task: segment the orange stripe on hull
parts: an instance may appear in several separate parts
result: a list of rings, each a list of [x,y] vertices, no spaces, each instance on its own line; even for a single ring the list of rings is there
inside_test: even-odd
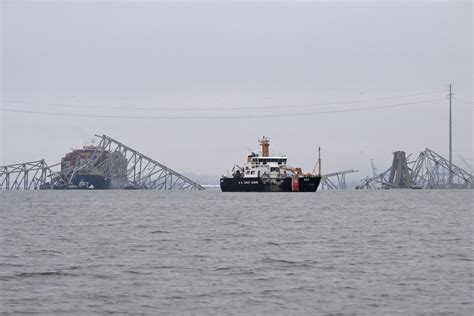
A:
[[[293,176],[292,183],[292,191],[294,192],[298,192],[299,190],[299,178],[300,177],[296,176],[294,178]]]

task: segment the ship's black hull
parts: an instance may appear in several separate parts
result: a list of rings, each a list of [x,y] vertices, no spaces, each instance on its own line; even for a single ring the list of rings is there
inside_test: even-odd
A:
[[[111,189],[111,180],[107,179],[100,175],[94,175],[78,174],[73,177],[70,184],[66,184],[59,186],[54,186],[53,189],[59,190],[82,189],[91,189],[106,190]],[[50,189],[49,185],[42,188],[45,189]]]
[[[103,190],[111,189],[111,181],[110,179],[106,179],[104,176],[98,175],[83,174],[79,174],[74,177],[73,183],[74,185],[78,185],[80,188],[81,184],[85,188],[87,188]]]
[[[103,190],[126,189],[146,189],[146,186],[141,186],[125,185],[126,179],[113,180],[102,175],[92,174],[77,174],[72,177],[70,184],[66,184],[53,186],[53,189],[60,190],[76,190],[80,189],[95,190]],[[42,189],[51,189],[49,184],[42,187]]]
[[[300,177],[296,179],[290,177],[282,179],[278,182],[274,180],[272,181],[266,180],[268,179],[263,180],[257,177],[253,178],[232,178],[222,177],[220,180],[220,185],[222,192],[315,192],[319,185],[321,178],[320,176],[309,176],[305,177]]]

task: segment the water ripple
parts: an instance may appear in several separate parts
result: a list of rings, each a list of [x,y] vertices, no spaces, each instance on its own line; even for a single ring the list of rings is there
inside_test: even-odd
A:
[[[4,314],[129,314],[218,314],[365,315],[448,314],[471,315],[473,310],[472,233],[472,193],[466,191],[383,190],[371,192],[319,192],[315,194],[271,194],[223,194],[216,192],[200,192],[86,191],[0,192],[0,305]]]

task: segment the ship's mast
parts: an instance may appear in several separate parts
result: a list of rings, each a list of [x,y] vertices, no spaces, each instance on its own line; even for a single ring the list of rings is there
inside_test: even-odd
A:
[[[321,176],[321,157],[320,153],[321,149],[322,148],[318,147],[318,175]]]
[[[270,140],[264,136],[263,136],[262,140],[259,140],[259,142],[262,148],[262,157],[269,157],[269,142]]]
[[[314,167],[313,172],[314,175],[316,171],[316,169],[318,169],[318,173],[315,175],[321,176],[321,155],[320,153],[321,149],[322,148],[318,147],[318,158],[317,162]]]

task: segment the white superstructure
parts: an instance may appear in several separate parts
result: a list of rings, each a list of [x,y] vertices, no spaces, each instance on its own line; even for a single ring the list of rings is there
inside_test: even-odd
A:
[[[269,139],[263,136],[263,139],[259,141],[262,147],[261,155],[253,153],[248,156],[246,164],[241,167],[239,166],[234,166],[233,173],[233,177],[252,178],[280,179],[293,176],[295,174],[301,174],[301,168],[294,168],[287,166],[287,155],[275,156],[269,156]]]

